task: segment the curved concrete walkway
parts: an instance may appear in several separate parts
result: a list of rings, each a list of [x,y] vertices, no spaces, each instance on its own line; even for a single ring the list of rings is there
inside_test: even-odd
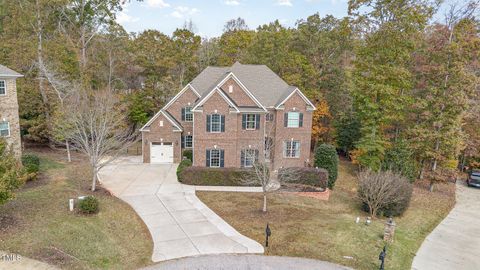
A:
[[[204,270],[253,270],[289,270],[293,269],[298,270],[352,270],[351,268],[327,262],[312,259],[288,257],[269,256],[249,255],[210,255],[206,256],[192,257],[160,263],[143,269],[146,270],[183,270],[187,269]]]
[[[417,270],[448,270],[453,269],[472,270],[476,270],[480,269],[480,189],[467,187],[463,181],[457,181],[456,205],[448,215],[428,236],[422,244],[413,261],[412,265],[412,269]]]
[[[228,253],[263,253],[264,249],[260,244],[242,235],[217,215],[198,199],[195,194],[196,187],[182,184],[177,181],[176,172],[177,165],[167,164],[145,164],[141,162],[141,157],[123,157],[100,171],[99,178],[102,185],[118,197],[130,204],[146,224],[151,234],[154,244],[152,259],[155,262],[196,255]],[[239,190],[246,192],[257,192],[259,188],[247,187]]]

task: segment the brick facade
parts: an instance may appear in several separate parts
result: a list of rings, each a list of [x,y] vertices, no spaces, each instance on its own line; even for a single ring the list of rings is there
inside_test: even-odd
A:
[[[161,115],[154,120],[150,126],[150,132],[142,132],[142,139],[143,161],[145,163],[150,163],[150,149],[151,143],[171,142],[173,146],[174,158],[174,163],[179,163],[181,160],[181,132],[176,131],[172,124],[167,118]],[[162,121],[163,126],[159,125]]]
[[[0,122],[5,121],[9,122],[10,130],[10,136],[4,138],[8,144],[12,146],[14,152],[17,157],[21,157],[21,139],[20,135],[19,114],[18,109],[19,109],[17,96],[16,81],[14,78],[1,78],[0,76],[0,80],[5,81],[6,87],[6,95],[0,95]]]
[[[270,104],[266,113],[232,77],[217,87],[221,88],[220,92],[213,87],[207,92],[201,93],[201,99],[190,88],[182,92],[173,103],[169,104],[165,109],[182,126],[183,132],[178,132],[173,128],[159,127],[159,121],[163,120],[165,124],[168,120],[161,116],[151,123],[148,130],[142,133],[143,143],[143,156],[144,162],[150,162],[150,143],[164,141],[172,142],[174,147],[174,162],[181,162],[182,153],[182,136],[193,135],[193,166],[207,166],[207,150],[217,149],[223,151],[223,167],[241,167],[241,154],[244,149],[258,149],[258,157],[262,162],[265,158],[265,138],[270,137],[273,142],[273,147],[270,152],[269,159],[273,169],[275,170],[281,167],[302,167],[311,164],[310,153],[312,118],[313,105],[304,99],[294,88],[290,88],[291,94],[278,109]],[[224,131],[218,133],[207,131],[207,116],[217,114],[224,116]],[[303,122],[301,127],[285,127],[285,118],[284,114],[289,112],[298,112],[302,114]],[[285,157],[284,142],[294,140],[300,142],[300,153],[298,157]],[[254,114],[259,116],[259,128],[252,130],[243,129],[243,114]],[[193,113],[193,122],[182,121],[182,108],[189,106],[194,107],[198,104],[199,100],[203,100],[201,105]],[[267,120],[266,114],[272,115],[273,120]],[[216,91],[205,99],[211,91]],[[228,97],[223,97],[221,93]],[[227,100],[232,101],[232,105]]]
[[[230,78],[220,87],[224,92],[228,96],[233,100],[235,104],[239,106],[252,107],[258,107],[258,105],[254,102],[252,98],[248,96],[246,92],[237,83],[234,79]],[[232,90],[230,93],[230,89]]]

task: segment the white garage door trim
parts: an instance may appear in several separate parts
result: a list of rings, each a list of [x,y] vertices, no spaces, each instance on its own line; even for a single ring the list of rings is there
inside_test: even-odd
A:
[[[173,163],[173,155],[174,157],[173,144],[170,142],[164,142],[160,143],[151,143],[150,146],[150,159],[151,163],[161,164],[168,163]]]

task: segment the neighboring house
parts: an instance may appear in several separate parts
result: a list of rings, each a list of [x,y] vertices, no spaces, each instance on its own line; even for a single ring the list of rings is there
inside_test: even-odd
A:
[[[289,85],[265,65],[244,65],[237,62],[230,67],[207,67],[141,128],[143,159],[144,163],[177,163],[181,161],[183,149],[193,150],[193,165],[212,167],[250,167],[256,158],[270,161],[273,168],[302,166],[309,165],[311,137],[312,113],[316,108],[297,87]],[[264,145],[274,145],[271,149]]]
[[[18,77],[22,77],[22,75],[0,64],[0,137],[5,139],[8,145],[12,146],[16,156],[20,158],[21,152],[21,144],[19,120],[19,109],[17,97],[16,80]]]

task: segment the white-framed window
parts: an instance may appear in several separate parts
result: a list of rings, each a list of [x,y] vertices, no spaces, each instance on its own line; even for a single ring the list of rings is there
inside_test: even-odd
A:
[[[159,121],[159,126],[162,127],[164,126],[164,124],[162,120]]]
[[[249,130],[255,130],[256,128],[256,115],[254,114],[247,114],[246,117],[246,129]]]
[[[242,163],[243,167],[253,167],[254,162],[256,161],[257,155],[257,150],[253,149],[245,149],[244,152],[243,165]]]
[[[211,151],[210,149],[210,167],[220,167],[220,150],[216,149],[212,149]]]
[[[0,80],[0,96],[5,96],[6,94],[6,81],[4,80]]]
[[[289,158],[299,158],[300,154],[300,143],[299,141],[295,141],[291,140],[293,141],[285,141],[284,144],[284,157]]]
[[[184,141],[185,139],[184,144],[185,142],[185,148],[192,148],[193,146],[193,136],[191,135],[186,135]]]
[[[296,128],[300,127],[299,126],[300,118],[300,113],[298,112],[288,112],[287,115],[287,127]]]
[[[3,121],[5,122],[0,122],[0,137],[9,137],[10,135],[10,129],[9,122]]]
[[[191,112],[192,108],[193,107],[185,107],[185,121],[188,122],[192,122],[193,120],[193,112]]]
[[[210,132],[216,133],[221,132],[221,115],[217,114],[213,114],[211,115]]]

